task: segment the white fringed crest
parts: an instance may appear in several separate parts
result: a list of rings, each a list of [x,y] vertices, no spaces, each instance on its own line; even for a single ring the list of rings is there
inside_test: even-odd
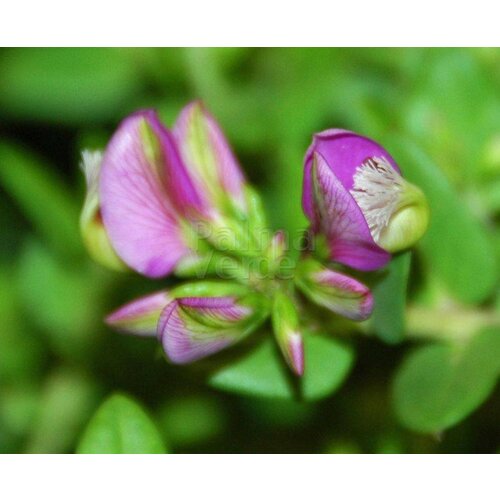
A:
[[[401,176],[390,164],[385,157],[373,157],[365,161],[361,166],[357,167],[354,177],[354,185],[350,192],[363,213],[369,227],[373,239],[378,242],[382,231],[388,224],[392,215],[398,208],[401,193],[404,187],[404,182]]]

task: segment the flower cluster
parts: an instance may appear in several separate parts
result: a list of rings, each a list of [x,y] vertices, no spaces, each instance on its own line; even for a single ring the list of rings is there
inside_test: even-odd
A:
[[[350,320],[361,321],[369,317],[373,308],[372,294],[366,286],[343,272],[341,265],[362,271],[370,271],[386,265],[393,253],[412,246],[424,233],[428,220],[428,210],[424,195],[418,188],[404,180],[398,167],[389,153],[372,140],[345,130],[329,130],[316,135],[305,157],[302,207],[311,223],[300,259],[294,263],[287,256],[287,238],[281,230],[273,234],[268,228],[260,197],[249,185],[219,125],[200,102],[193,102],[183,109],[172,129],[167,129],[152,110],[140,111],[126,118],[120,125],[103,152],[84,152],[82,164],[87,178],[87,194],[81,217],[82,236],[89,252],[98,262],[116,270],[132,270],[155,280],[173,274],[183,281],[177,285],[131,302],[109,315],[105,321],[121,331],[144,336],[157,336],[169,360],[177,364],[189,363],[213,354],[242,340],[270,318],[274,334],[284,358],[294,373],[301,376],[304,371],[303,336],[309,328],[304,313],[308,300]]]

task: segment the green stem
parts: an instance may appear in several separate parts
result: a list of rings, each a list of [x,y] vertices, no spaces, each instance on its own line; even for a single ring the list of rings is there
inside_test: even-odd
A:
[[[407,325],[407,338],[419,339],[442,340],[456,342],[466,342],[479,331],[487,327],[497,326],[500,327],[500,314],[494,311],[482,311],[471,309],[454,308],[431,309],[415,306],[408,308],[406,317]]]

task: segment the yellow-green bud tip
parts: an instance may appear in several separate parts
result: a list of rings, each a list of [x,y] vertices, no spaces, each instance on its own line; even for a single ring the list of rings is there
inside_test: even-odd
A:
[[[405,181],[405,188],[401,199],[400,208],[395,211],[390,218],[388,224],[381,232],[377,243],[386,250],[392,253],[398,252],[409,248],[416,244],[426,232],[428,226],[430,213],[428,204],[425,196],[419,188]]]
[[[372,157],[358,167],[354,176],[354,184],[351,193],[365,217],[374,241],[382,248],[392,253],[407,249],[414,245],[423,235],[427,228],[429,220],[429,208],[424,194],[418,187],[405,180],[384,157]]]

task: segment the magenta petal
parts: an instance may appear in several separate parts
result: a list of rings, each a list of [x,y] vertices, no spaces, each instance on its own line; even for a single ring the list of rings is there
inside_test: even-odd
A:
[[[357,168],[370,157],[385,157],[397,172],[401,173],[399,168],[391,156],[381,145],[370,139],[350,131],[339,129],[330,129],[314,135],[313,141],[306,153],[303,192],[303,206],[307,216],[313,217],[311,173],[315,153],[319,153],[325,160],[340,182],[348,192],[353,188],[353,176]]]
[[[183,240],[177,208],[195,207],[199,206],[199,202],[186,176],[173,142],[167,130],[163,128],[153,111],[146,111],[135,114],[124,120],[112,138],[105,152],[100,176],[100,196],[102,217],[114,249],[126,264],[140,273],[153,278],[161,277],[170,273],[180,259],[188,253],[188,248]]]
[[[234,297],[189,297],[175,300],[166,307],[162,313],[158,326],[158,334],[168,357],[174,364],[186,364],[213,354],[235,343],[242,338],[247,332],[242,329],[242,323],[254,312],[249,308],[238,304]]]
[[[323,289],[324,293],[316,295],[324,299],[321,304],[334,312],[353,320],[358,321],[366,320],[371,315],[373,308],[373,297],[368,287],[353,278],[338,272],[328,269],[324,269],[315,275],[315,279],[319,289]]]
[[[128,303],[118,309],[107,316],[105,321],[109,325],[123,332],[144,336],[155,336],[157,331],[157,326],[160,315],[164,308],[172,299],[166,291],[163,291],[145,296]]]
[[[390,254],[379,247],[374,241],[362,212],[351,195],[338,179],[324,159],[319,153],[315,153],[313,165],[311,171],[313,196],[314,200],[312,221],[314,231],[324,234],[329,245],[331,259],[360,270],[367,271],[377,269],[385,265],[390,259]]]
[[[220,205],[220,197],[229,195],[240,207],[244,207],[244,177],[240,167],[221,129],[216,121],[206,109],[200,101],[195,101],[184,107],[179,116],[173,128],[173,133],[183,160],[195,185],[201,197],[205,196],[208,203],[215,206]]]

